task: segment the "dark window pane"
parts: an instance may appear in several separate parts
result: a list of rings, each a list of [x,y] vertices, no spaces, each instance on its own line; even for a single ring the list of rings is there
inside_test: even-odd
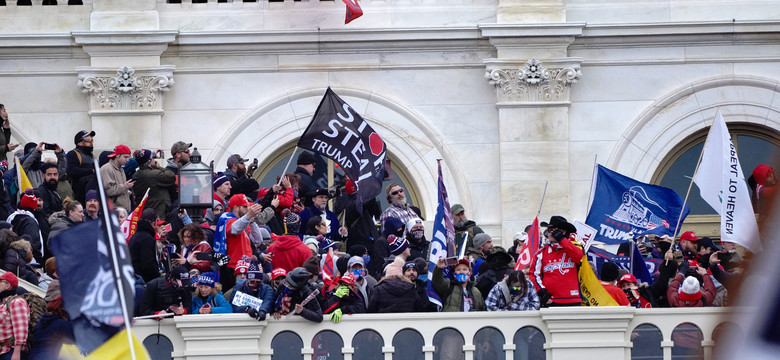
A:
[[[701,343],[703,339],[701,331],[695,324],[689,323],[684,323],[677,326],[672,333],[672,340],[674,344],[672,351],[672,360],[699,360],[703,355]]]
[[[757,165],[764,164],[769,164],[773,167],[780,158],[780,148],[767,140],[747,135],[738,135],[736,140],[736,145],[739,157],[740,164],[746,179],[751,175],[753,170]]]
[[[458,359],[465,360],[465,352],[463,351],[464,341],[463,337],[457,330],[450,328],[445,328],[436,333],[433,339],[433,344],[435,347],[434,360],[454,360]]]
[[[303,345],[302,339],[296,334],[292,332],[287,331],[277,334],[273,339],[271,345],[273,351],[272,360],[303,360],[303,356],[301,352]]]
[[[312,340],[311,346],[314,350],[312,360],[343,360],[342,348],[345,346],[339,334],[332,331],[327,330],[319,332]]]
[[[405,329],[398,332],[394,337],[392,343],[394,349],[393,356],[393,360],[424,360],[425,357],[422,348],[424,345],[424,339],[417,331],[410,329]]]
[[[382,348],[384,344],[382,337],[376,332],[372,330],[363,330],[356,334],[352,341],[352,346],[354,349],[353,359],[379,360],[383,360],[384,356],[382,352]]]
[[[150,359],[155,360],[168,360],[172,359],[172,355],[173,347],[172,343],[166,336],[158,334],[147,336],[143,341],[143,344],[149,353]]]
[[[515,333],[513,341],[515,347],[514,356],[514,360],[545,360],[546,356],[544,346],[546,340],[544,334],[539,329],[532,327],[523,327]]]
[[[684,198],[695,171],[697,162],[701,153],[703,146],[703,141],[685,152],[680,156],[668,170],[659,184],[661,186],[667,187],[676,191],[680,196]],[[687,203],[691,210],[689,215],[694,215],[715,214],[715,212],[701,197],[699,193],[698,188],[694,185],[691,190]]]
[[[474,360],[497,360],[506,358],[503,348],[505,341],[503,334],[499,330],[490,327],[480,329],[475,335],[473,342],[475,346],[475,351]]]
[[[661,347],[661,342],[663,338],[661,331],[653,325],[647,324],[643,324],[636,327],[633,331],[631,335],[632,342],[631,357],[632,360],[663,360],[663,350]]]

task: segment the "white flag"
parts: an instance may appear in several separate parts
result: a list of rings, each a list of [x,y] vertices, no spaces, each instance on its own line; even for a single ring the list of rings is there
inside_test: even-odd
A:
[[[705,143],[700,166],[694,177],[694,181],[700,190],[701,197],[721,215],[721,240],[740,244],[755,254],[763,249],[758,236],[758,229],[750,198],[750,196],[737,155],[722,114],[718,111]]]

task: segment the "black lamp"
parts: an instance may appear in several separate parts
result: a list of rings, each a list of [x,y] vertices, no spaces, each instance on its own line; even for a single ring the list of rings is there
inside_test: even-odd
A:
[[[192,220],[196,223],[200,223],[202,219],[202,212],[206,209],[211,208],[213,204],[213,193],[212,189],[213,179],[213,171],[208,165],[201,163],[201,156],[196,146],[190,156],[190,162],[182,167],[179,171],[179,190],[180,208],[187,209]]]

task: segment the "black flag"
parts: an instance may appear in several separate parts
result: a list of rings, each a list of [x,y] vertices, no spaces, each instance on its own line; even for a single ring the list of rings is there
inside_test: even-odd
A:
[[[331,159],[339,165],[356,186],[356,205],[358,212],[362,212],[362,205],[377,196],[381,191],[385,170],[386,147],[384,141],[360,115],[329,88],[328,88],[315,113],[312,120],[298,142],[298,147],[318,153]]]

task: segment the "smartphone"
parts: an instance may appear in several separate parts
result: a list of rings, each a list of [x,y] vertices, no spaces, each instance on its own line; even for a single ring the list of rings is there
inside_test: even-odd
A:
[[[458,264],[458,258],[456,257],[450,257],[445,259],[445,262],[447,266],[454,266]]]
[[[44,149],[47,150],[56,150],[57,146],[56,144],[46,143],[45,142]]]
[[[723,250],[725,251],[719,251],[717,257],[722,261],[729,259],[733,256],[733,252],[728,250]]]
[[[167,233],[172,231],[172,227],[170,223],[168,224],[166,224],[163,228],[163,230]]]
[[[212,254],[210,253],[197,253],[196,255],[196,259],[199,260],[207,260],[211,261],[213,258]]]

